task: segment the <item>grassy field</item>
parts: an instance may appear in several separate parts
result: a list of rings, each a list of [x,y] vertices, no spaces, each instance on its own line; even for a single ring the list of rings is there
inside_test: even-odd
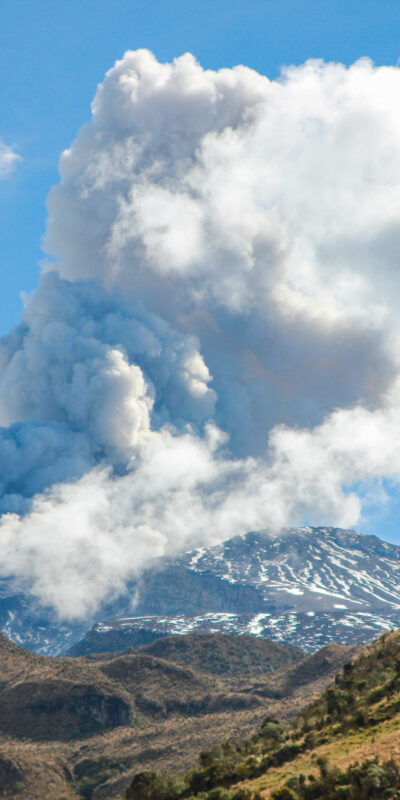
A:
[[[315,748],[312,752],[300,755],[294,760],[280,767],[272,768],[258,778],[236,784],[253,792],[257,791],[266,799],[291,777],[302,773],[306,775],[318,773],[317,759],[321,757],[326,758],[329,763],[343,769],[357,761],[361,762],[377,756],[382,760],[388,760],[392,758],[400,763],[400,714],[393,718],[379,724],[372,729],[363,729],[339,735],[332,732],[332,741]]]

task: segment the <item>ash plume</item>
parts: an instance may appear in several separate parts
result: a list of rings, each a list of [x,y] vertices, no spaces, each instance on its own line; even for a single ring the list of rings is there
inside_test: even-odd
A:
[[[286,69],[275,82],[243,66],[217,71],[203,70],[190,53],[163,65],[148,51],[127,52],[106,75],[92,103],[92,118],[60,158],[60,183],[51,190],[45,247],[53,260],[45,267],[38,290],[28,298],[21,322],[0,344],[1,574],[14,575],[34,594],[68,618],[82,617],[122,590],[153,556],[220,540],[250,529],[310,523],[355,526],[373,505],[385,503],[384,481],[396,488],[400,471],[400,389],[398,308],[400,175],[400,69],[375,66],[365,58],[349,67],[315,61]]]

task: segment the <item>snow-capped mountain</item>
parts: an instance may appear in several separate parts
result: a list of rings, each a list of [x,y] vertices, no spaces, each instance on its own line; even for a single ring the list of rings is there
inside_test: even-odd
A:
[[[147,639],[169,633],[184,633],[198,631],[212,631],[250,633],[313,650],[331,641],[339,641],[345,644],[368,641],[383,631],[400,625],[400,547],[386,543],[374,536],[366,536],[351,530],[306,527],[298,529],[252,532],[233,538],[213,547],[196,549],[158,563],[154,570],[148,570],[139,586],[139,600],[135,614],[97,623],[82,644],[74,650],[79,652],[135,646]]]
[[[176,558],[176,563],[200,574],[210,572],[232,584],[238,583],[253,586],[262,593],[264,601],[294,604],[297,611],[310,610],[310,606],[317,606],[318,610],[337,608],[358,610],[367,605],[385,605],[400,608],[400,547],[386,543],[373,536],[367,536],[351,531],[334,528],[285,529],[276,534],[266,531],[252,532],[240,537],[236,537],[209,549],[200,548]]]

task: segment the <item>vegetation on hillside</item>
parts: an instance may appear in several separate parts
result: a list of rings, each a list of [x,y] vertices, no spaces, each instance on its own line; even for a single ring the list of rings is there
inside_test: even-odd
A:
[[[272,793],[271,800],[398,800],[400,796],[400,772],[399,765],[392,760],[380,764],[377,758],[365,761],[361,764],[357,763],[350,765],[345,771],[331,766],[322,758],[318,760],[319,773],[318,778],[311,774],[307,777],[301,773],[290,778],[285,785]]]
[[[161,638],[148,645],[141,647],[139,652],[165,659],[204,673],[222,676],[237,677],[261,676],[278,670],[282,670],[303,661],[306,654],[300,649],[269,640],[247,635],[239,635],[216,633],[196,633],[183,636],[172,635]]]
[[[0,758],[0,783],[3,794],[12,798],[94,800],[125,796],[131,800],[279,800],[363,800],[367,798],[396,798],[398,774],[395,764],[400,762],[400,632],[386,635],[362,651],[331,645],[284,670],[259,673],[260,659],[289,659],[294,656],[264,643],[241,664],[244,640],[231,642],[211,635],[196,643],[191,657],[196,664],[204,657],[209,673],[176,662],[190,657],[190,648],[178,641],[161,644],[169,660],[141,650],[88,659],[51,659],[31,654],[0,637]],[[220,674],[231,646],[236,662],[229,673]],[[380,753],[381,762],[373,760]]]
[[[253,638],[211,634],[169,638],[162,658],[143,650],[85,658],[51,658],[30,653],[0,635],[0,794],[14,799],[48,800],[104,800],[122,796],[135,774],[152,769],[181,771],[193,769],[200,749],[208,750],[220,739],[242,740],[256,731],[267,713],[289,718],[306,705],[316,692],[331,681],[340,666],[353,655],[354,649],[332,645],[299,661],[299,651],[279,644]]]
[[[398,764],[389,759],[381,763],[375,759],[366,759],[361,763],[350,764],[357,752],[357,734],[362,733],[363,742],[371,744],[391,725],[397,732],[400,727],[400,631],[390,634],[385,634],[364,650],[356,660],[348,662],[337,676],[334,683],[315,700],[289,724],[272,717],[265,719],[260,731],[249,739],[238,745],[228,741],[200,754],[198,767],[177,778],[154,772],[141,772],[136,775],[126,794],[127,800],[177,800],[197,798],[204,800],[258,800],[260,789],[267,788],[260,778],[271,773],[275,773],[278,784],[281,766],[291,764],[291,773],[282,786],[270,784],[270,800],[352,800],[400,798],[400,774]],[[340,742],[349,762],[345,769],[331,767],[323,753]],[[308,765],[308,772],[301,771],[303,766]]]

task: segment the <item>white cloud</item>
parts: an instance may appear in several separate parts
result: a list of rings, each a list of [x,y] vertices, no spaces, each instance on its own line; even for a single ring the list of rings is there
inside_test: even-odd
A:
[[[8,146],[0,139],[0,180],[6,178],[14,169],[21,158],[12,148]]]

